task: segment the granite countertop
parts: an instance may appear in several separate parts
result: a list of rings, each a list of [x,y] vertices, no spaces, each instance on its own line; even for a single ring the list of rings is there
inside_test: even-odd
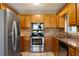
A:
[[[54,37],[60,41],[65,43],[65,44],[69,45],[78,50],[79,50],[79,41],[77,41],[79,38],[73,38],[61,37],[57,37],[56,35],[52,35],[52,37]]]

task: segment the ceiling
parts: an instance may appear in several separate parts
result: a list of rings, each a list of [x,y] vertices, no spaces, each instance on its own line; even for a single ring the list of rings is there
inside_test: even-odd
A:
[[[7,4],[18,12],[18,13],[23,14],[54,14],[58,12],[66,3],[39,3],[41,4],[36,6],[34,5],[32,4],[34,3],[9,3]]]

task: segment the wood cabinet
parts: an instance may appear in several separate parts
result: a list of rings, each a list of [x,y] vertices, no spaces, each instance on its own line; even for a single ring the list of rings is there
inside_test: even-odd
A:
[[[57,16],[55,15],[51,15],[50,18],[49,22],[50,28],[56,28],[57,26]]]
[[[55,27],[59,28],[59,16],[57,14],[57,26]]]
[[[45,52],[52,52],[52,37],[49,37],[45,36],[45,42],[44,40],[45,44],[45,49],[44,47]]]
[[[57,26],[57,16],[55,15],[44,15],[44,19],[43,17],[44,21],[43,19],[44,23],[44,28],[56,28]]]
[[[26,51],[25,44],[25,37],[20,37],[21,39],[21,43],[20,41],[21,45],[21,51]]]
[[[77,26],[79,26],[79,3],[76,4],[77,8]]]
[[[25,28],[25,24],[26,26],[25,21],[25,16],[20,16],[20,28]]]
[[[26,40],[25,45],[25,47],[27,52],[30,52],[30,46],[31,48],[30,43],[30,37],[29,36],[27,37],[26,38],[25,42]]]
[[[65,28],[65,20],[64,16],[60,16],[59,19],[59,28]]]
[[[76,4],[74,3],[70,3],[66,5],[58,14],[60,20],[59,21],[59,27],[64,27],[64,21],[61,19],[65,19],[64,20],[66,19],[62,16],[68,15],[69,26],[75,26],[76,24]],[[78,7],[78,6],[77,5],[77,7]]]
[[[65,28],[65,15],[68,15],[68,4],[64,6],[64,9],[63,7],[59,13],[58,11],[57,18],[57,26],[60,28]]]
[[[57,14],[58,16],[62,16],[67,13],[68,13],[68,4],[67,4],[62,8],[61,9]]]
[[[21,37],[21,51],[30,51],[30,37]]]
[[[0,9],[6,9],[7,8],[6,4],[2,3],[0,3]]]
[[[79,56],[79,50],[75,49],[75,56]]]
[[[44,28],[50,28],[50,19],[49,15],[44,15]]]
[[[44,28],[56,28],[57,26],[57,16],[55,15],[50,15],[52,14],[48,15],[29,15],[21,16],[20,19],[20,25],[21,23],[20,27],[22,28],[26,28],[24,27],[29,28],[30,28],[32,22],[33,23],[44,23]]]
[[[29,15],[28,17],[26,14],[25,19],[25,27],[27,28],[31,28],[31,17],[33,17]]]
[[[74,3],[72,3],[68,5],[68,14],[69,22],[69,26],[75,26],[76,24],[76,4]]]
[[[59,41],[55,38],[53,36],[52,40],[53,38],[52,45],[52,50],[56,57],[57,55],[58,57],[59,49]]]
[[[31,23],[43,23],[43,15],[32,15]]]
[[[68,51],[68,55],[71,56],[75,56],[75,49],[73,47],[69,46]]]

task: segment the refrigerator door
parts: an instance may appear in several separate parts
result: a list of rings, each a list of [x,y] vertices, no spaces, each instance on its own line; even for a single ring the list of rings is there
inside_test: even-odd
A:
[[[17,20],[16,14],[10,10],[7,10],[6,15],[6,26],[5,24],[6,28],[6,55],[11,56],[16,56],[20,55],[19,52],[20,54],[20,50],[18,46],[19,45],[21,44],[19,43],[17,42],[21,42],[18,40],[21,40],[17,37],[19,37],[18,33],[21,31],[18,31],[19,27],[18,29],[16,18]]]
[[[10,10],[9,9],[3,10],[1,8],[0,13],[0,56],[17,56],[21,54],[19,54],[20,52],[20,29],[19,26],[20,28],[19,23],[19,19],[17,19],[16,14]],[[13,31],[12,29],[13,27]],[[13,36],[12,34],[13,32]],[[14,41],[14,39],[15,39],[15,40]]]
[[[4,50],[5,48],[4,45],[5,47],[4,42],[4,15],[5,11],[1,10],[0,11],[0,56],[4,56],[5,55],[5,51]]]

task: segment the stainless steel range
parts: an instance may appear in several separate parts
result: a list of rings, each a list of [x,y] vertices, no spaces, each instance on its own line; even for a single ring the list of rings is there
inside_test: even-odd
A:
[[[31,51],[34,52],[44,52],[44,36],[43,23],[32,23],[32,27],[31,36]]]

